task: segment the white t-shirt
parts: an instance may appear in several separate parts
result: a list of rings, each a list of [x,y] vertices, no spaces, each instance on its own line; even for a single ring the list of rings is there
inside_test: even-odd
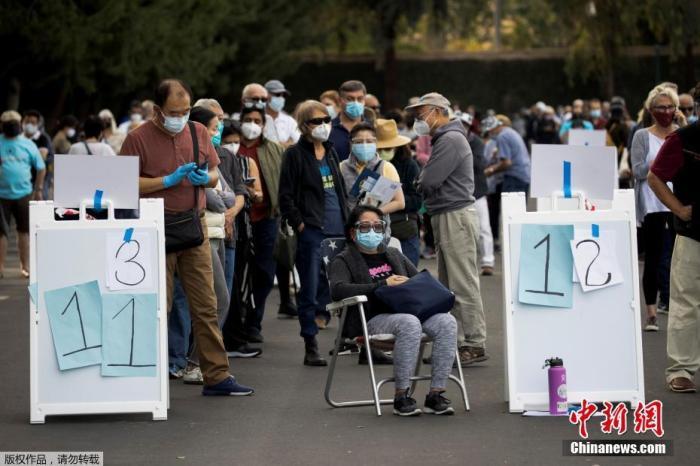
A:
[[[91,154],[88,153],[85,142],[77,142],[79,143],[72,144],[68,153],[75,155],[84,155],[107,156],[114,156],[116,155],[114,151],[108,144],[100,142],[88,142],[87,145],[89,148]]]
[[[669,210],[658,198],[651,189],[646,181],[640,181],[641,187],[641,191],[644,203],[644,210],[643,212],[645,216],[650,213],[665,212],[669,212]],[[656,136],[649,131],[648,132],[648,145],[649,149],[646,158],[646,163],[650,166],[652,165],[662,144],[664,143],[664,140]],[[672,191],[673,188],[672,183],[666,183]]]
[[[281,143],[285,143],[291,139],[295,144],[301,136],[297,126],[295,119],[285,113],[280,112],[275,120],[268,114],[266,114],[266,121],[263,134],[265,138],[271,141]]]

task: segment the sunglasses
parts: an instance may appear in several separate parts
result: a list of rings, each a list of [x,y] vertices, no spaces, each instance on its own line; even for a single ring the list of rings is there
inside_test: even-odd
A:
[[[382,220],[374,223],[366,222],[357,222],[355,225],[355,229],[362,233],[367,233],[373,230],[377,233],[384,233],[386,228],[386,222]]]
[[[688,107],[679,107],[679,111],[680,110],[683,112],[692,112],[694,109],[694,107],[692,106]]]
[[[314,118],[306,120],[307,125],[308,124],[315,125],[327,124],[331,122],[332,120],[330,116],[315,118]]]
[[[252,102],[266,102],[269,100],[265,97],[256,97],[254,98],[246,98],[245,101]]]

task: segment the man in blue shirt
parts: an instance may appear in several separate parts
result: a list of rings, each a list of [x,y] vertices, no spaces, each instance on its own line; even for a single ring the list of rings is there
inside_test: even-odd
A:
[[[350,139],[350,132],[354,126],[361,122],[364,111],[365,98],[367,93],[366,88],[361,81],[351,80],[343,83],[339,88],[342,110],[337,117],[332,120],[332,129],[329,139],[333,145],[340,161],[347,159],[350,154],[351,144]]]
[[[21,117],[16,111],[7,111],[0,115],[0,122],[2,126],[2,135],[0,135],[0,203],[5,219],[9,220],[14,217],[18,234],[18,245],[22,274],[25,278],[29,278],[29,200],[42,200],[42,189],[45,172],[45,164],[36,146],[32,141],[21,135]],[[0,242],[0,277],[3,273],[7,244],[6,237],[1,237]],[[36,178],[32,185],[32,167],[36,172]]]
[[[528,192],[530,181],[530,160],[527,148],[521,136],[513,129],[504,125],[495,116],[489,116],[481,124],[483,131],[488,132],[490,137],[495,139],[497,147],[497,154],[499,162],[485,169],[486,176],[490,176],[503,171],[502,192]]]

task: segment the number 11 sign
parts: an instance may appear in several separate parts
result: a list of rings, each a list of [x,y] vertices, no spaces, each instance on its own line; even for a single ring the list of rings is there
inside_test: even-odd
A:
[[[523,303],[552,307],[571,308],[573,301],[573,290],[572,275],[573,259],[570,247],[570,243],[574,235],[573,225],[542,225],[526,224],[522,226],[521,243],[521,249],[519,273],[519,301]]]

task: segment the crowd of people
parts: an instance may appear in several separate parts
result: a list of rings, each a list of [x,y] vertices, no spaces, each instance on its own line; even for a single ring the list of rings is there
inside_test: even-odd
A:
[[[676,391],[694,391],[693,376],[699,365],[697,284],[692,281],[700,270],[699,227],[688,208],[699,199],[693,179],[700,151],[697,126],[700,87],[680,96],[676,85],[666,82],[652,88],[636,119],[631,118],[623,98],[580,100],[556,108],[541,102],[512,116],[467,107],[464,111],[436,91],[411,99],[404,109],[385,109],[360,81],[352,80],[286,110],[290,92],[280,80],[248,84],[242,90],[240,104],[229,113],[213,97],[196,100],[187,84],[177,78],[161,81],[152,100],[132,102],[127,116],[119,123],[108,108],[80,121],[70,114],[60,119],[51,138],[39,111],[3,112],[0,142],[0,274],[2,278],[10,220],[15,221],[22,276],[29,277],[28,248],[29,200],[52,199],[54,153],[102,156],[127,155],[140,157],[140,196],[164,198],[166,234],[170,228],[174,239],[166,244],[170,378],[203,385],[203,395],[247,395],[254,392],[230,375],[229,358],[255,358],[263,352],[263,320],[269,295],[276,281],[280,292],[279,318],[298,318],[304,346],[303,365],[326,366],[315,337],[331,323],[326,304],[358,293],[370,296],[369,327],[373,333],[394,333],[398,339],[392,356],[372,350],[374,364],[393,364],[396,378],[395,414],[414,415],[420,411],[407,391],[410,372],[415,365],[422,331],[433,337],[433,379],[424,410],[442,415],[453,411],[442,394],[457,348],[458,364],[466,366],[488,359],[486,326],[479,277],[493,275],[499,236],[500,195],[504,192],[529,192],[531,144],[566,144],[570,129],[606,130],[608,144],[617,147],[620,187],[635,187],[641,245],[645,260],[643,279],[647,316],[643,330],[658,331],[657,312],[669,312],[669,386]],[[437,258],[439,280],[457,297],[451,314],[439,314],[423,322],[404,314],[392,315],[371,295],[380,287],[401,285],[415,275],[421,259]],[[387,199],[373,197],[364,180],[367,176],[382,177],[400,186]],[[322,243],[329,238],[346,238],[346,250],[331,264],[323,264]],[[183,225],[196,226],[202,238],[191,241]],[[359,361],[365,364],[369,355],[362,349]],[[362,334],[357,328],[346,336],[351,338]]]

